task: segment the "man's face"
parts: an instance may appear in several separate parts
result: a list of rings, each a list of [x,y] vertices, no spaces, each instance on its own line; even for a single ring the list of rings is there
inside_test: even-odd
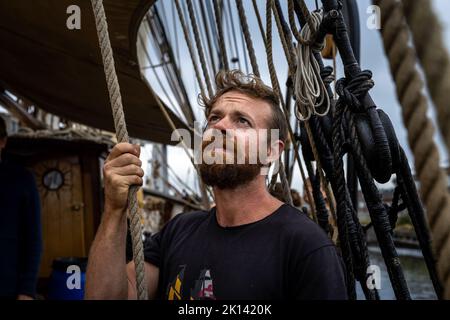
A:
[[[277,135],[273,133],[270,137],[268,126],[272,116],[272,112],[270,104],[262,100],[251,97],[236,91],[231,91],[221,96],[212,108],[208,117],[206,130],[203,136],[202,148],[203,152],[203,160],[200,166],[200,171],[202,178],[206,184],[223,189],[231,189],[249,182],[256,178],[261,172],[262,167],[278,158],[278,154],[283,147],[283,143],[277,139]],[[269,138],[274,138],[273,143],[268,143]]]

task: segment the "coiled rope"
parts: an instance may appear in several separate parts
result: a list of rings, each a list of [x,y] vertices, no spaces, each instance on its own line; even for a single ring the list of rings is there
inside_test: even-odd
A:
[[[330,99],[320,73],[320,68],[312,50],[321,51],[325,45],[325,41],[315,48],[310,45],[299,45],[297,48],[297,65],[295,85],[294,89],[299,108],[295,108],[295,114],[300,121],[308,121],[312,115],[323,116],[329,113],[330,105]],[[312,31],[308,23],[300,30],[301,39],[311,39],[314,31],[318,29],[322,20],[322,14],[319,12],[312,12],[310,20],[314,27]]]

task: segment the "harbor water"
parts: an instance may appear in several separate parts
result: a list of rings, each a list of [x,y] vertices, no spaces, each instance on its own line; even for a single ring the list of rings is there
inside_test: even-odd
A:
[[[403,269],[406,281],[408,285],[412,299],[417,300],[433,300],[437,299],[436,295],[427,270],[421,251],[417,249],[398,248],[397,251],[399,255]],[[379,247],[369,247],[370,264],[380,268],[380,279],[381,289],[379,290],[380,298],[383,300],[394,300],[395,296],[392,287],[390,283],[389,276],[380,251]],[[357,295],[358,299],[364,299],[363,293],[358,283],[357,288]]]

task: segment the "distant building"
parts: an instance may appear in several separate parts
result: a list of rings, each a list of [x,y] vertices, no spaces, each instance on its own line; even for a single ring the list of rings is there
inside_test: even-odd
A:
[[[359,188],[358,193],[358,215],[362,223],[370,221],[370,217],[367,208],[362,191]],[[396,180],[394,177],[389,184],[391,187],[382,186],[384,187],[378,189],[381,194],[384,203],[391,204],[392,202],[394,191],[396,185]],[[448,189],[450,192],[450,167],[446,167],[445,172],[447,173]],[[416,185],[418,192],[420,189],[420,183],[419,183],[416,175],[413,175]]]

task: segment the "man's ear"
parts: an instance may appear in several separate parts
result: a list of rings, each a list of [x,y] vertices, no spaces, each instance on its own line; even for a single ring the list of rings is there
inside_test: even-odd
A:
[[[272,143],[268,149],[268,155],[267,160],[269,163],[273,163],[279,159],[283,151],[285,146],[283,141],[279,140],[277,140],[273,142]]]

